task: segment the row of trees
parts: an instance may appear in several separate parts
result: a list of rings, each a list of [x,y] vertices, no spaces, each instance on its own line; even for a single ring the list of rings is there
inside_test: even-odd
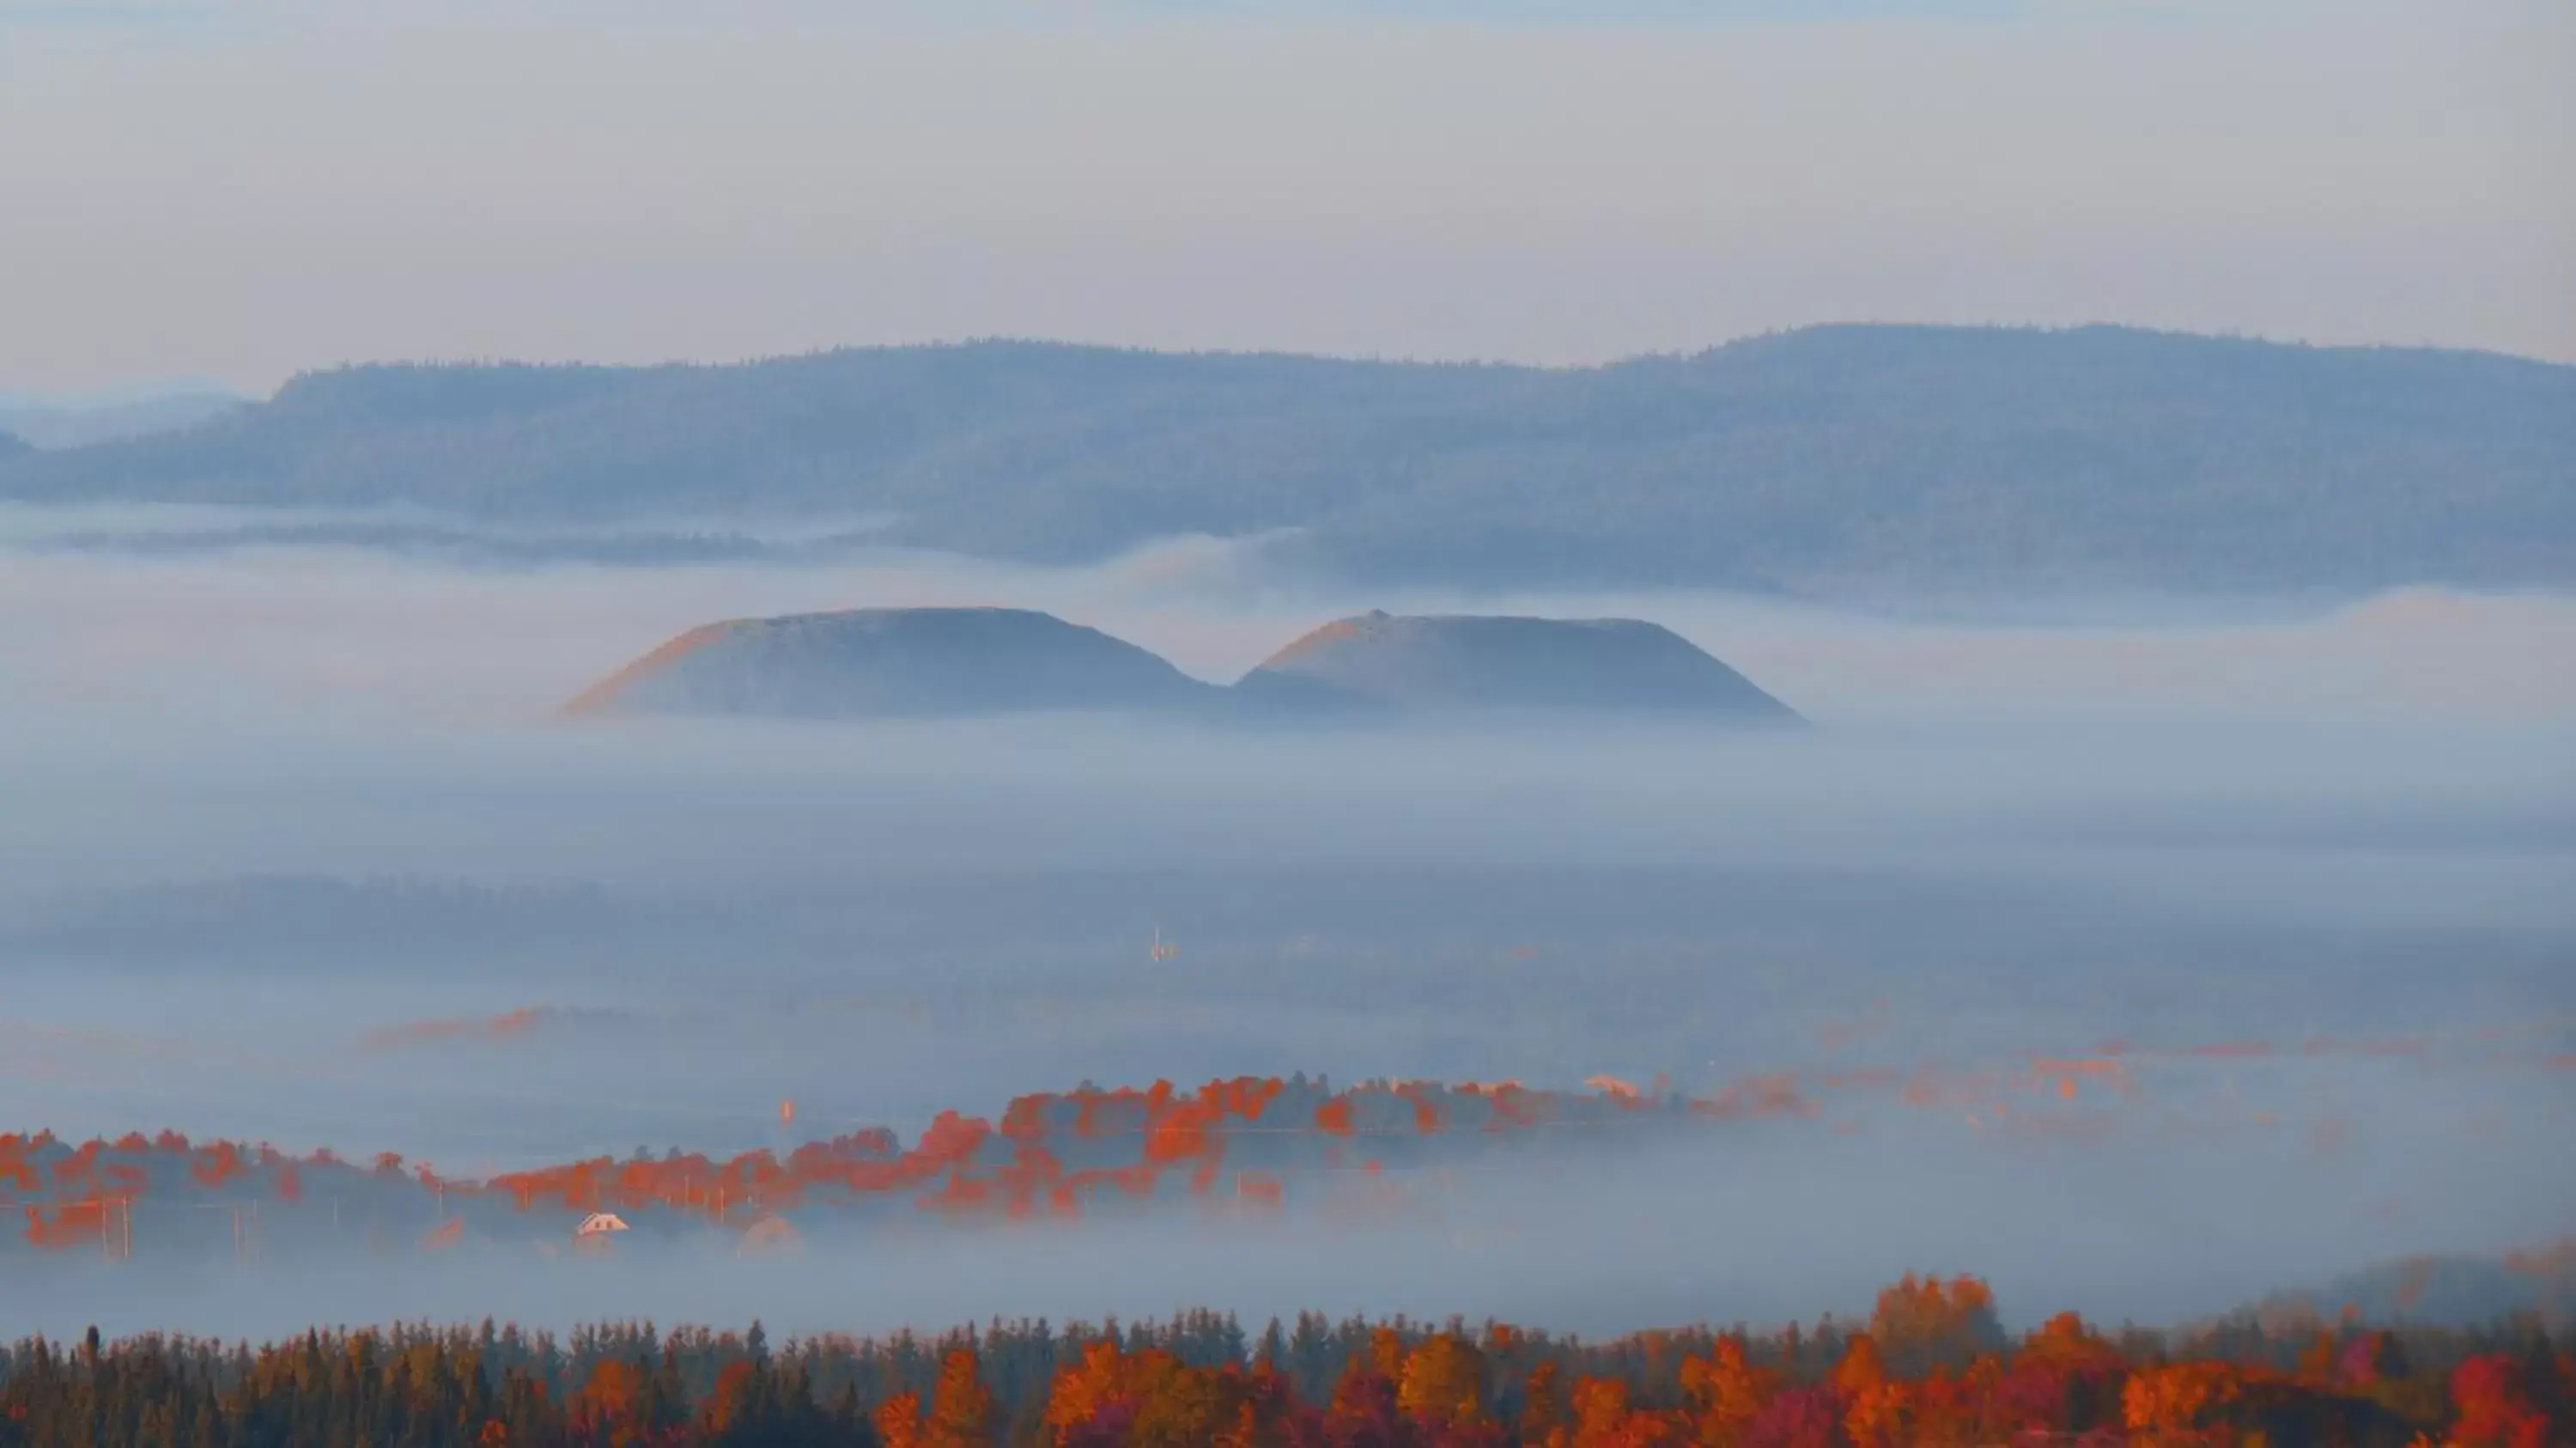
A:
[[[773,1348],[757,1324],[745,1335],[624,1325],[579,1330],[566,1339],[509,1328],[320,1332],[262,1347],[153,1336],[66,1346],[35,1339],[0,1351],[0,1447],[311,1448],[711,1448],[715,1445],[916,1448],[1850,1448],[2018,1443],[2542,1447],[2576,1442],[2576,1364],[2531,1320],[2480,1331],[2311,1325],[2284,1333],[2250,1317],[2187,1333],[2098,1332],[2069,1313],[2009,1341],[1980,1282],[1907,1279],[1883,1293],[1867,1326],[1647,1333],[1598,1344],[1509,1327],[1300,1318],[1249,1337],[1235,1318],[1198,1311],[1156,1325],[1000,1323],[935,1339],[816,1337]]]
[[[653,1237],[810,1209],[922,1210],[957,1219],[1068,1218],[1185,1193],[1262,1213],[1284,1203],[1283,1174],[1425,1166],[1463,1155],[1539,1148],[1577,1128],[1598,1141],[1618,1132],[1814,1113],[1789,1076],[1755,1076],[1704,1098],[1643,1094],[1622,1082],[1575,1093],[1492,1085],[1375,1081],[1343,1089],[1302,1076],[1217,1079],[1189,1091],[1158,1080],[1151,1088],[1022,1094],[996,1119],[942,1111],[909,1147],[882,1127],[805,1143],[782,1155],[762,1148],[719,1159],[693,1153],[586,1158],[479,1179],[451,1178],[387,1152],[365,1167],[326,1150],[295,1156],[266,1144],[192,1140],[174,1131],[71,1142],[47,1133],[0,1133],[0,1212],[24,1216],[19,1238],[35,1248],[112,1255],[132,1232],[138,1204],[150,1220],[141,1251],[206,1252],[166,1208],[262,1205],[280,1249],[336,1241],[344,1202],[374,1227],[396,1220],[435,1243],[523,1241],[529,1214],[545,1216],[550,1236],[590,1213],[613,1210]],[[481,1021],[425,1023],[413,1032],[512,1034],[540,1019],[526,1012]]]

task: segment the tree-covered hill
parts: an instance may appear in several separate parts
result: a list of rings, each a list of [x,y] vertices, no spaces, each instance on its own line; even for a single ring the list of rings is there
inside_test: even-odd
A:
[[[175,433],[0,459],[0,499],[420,508],[488,523],[616,525],[758,519],[868,526],[884,541],[1023,560],[1091,560],[1163,535],[1274,535],[1288,560],[1368,579],[1494,585],[1679,583],[1810,589],[1898,586],[2160,590],[2558,585],[2576,581],[2576,368],[2481,354],[2393,349],[2325,349],[2104,328],[2063,331],[1856,326],[1813,329],[1592,369],[1400,364],[1260,355],[1178,355],[1021,343],[848,350],[725,367],[368,366],[304,375],[272,398]]]

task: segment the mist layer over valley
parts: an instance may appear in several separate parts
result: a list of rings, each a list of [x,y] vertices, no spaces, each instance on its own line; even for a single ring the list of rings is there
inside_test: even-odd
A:
[[[755,1261],[647,1206],[615,1261],[544,1260],[574,1220],[561,1207],[471,1206],[452,1252],[418,1247],[457,1200],[424,1191],[267,1208],[263,1253],[243,1262],[185,1194],[132,1208],[130,1260],[11,1245],[10,1267],[58,1285],[10,1297],[1,1330],[108,1323],[231,1332],[404,1315],[745,1317],[814,1329],[1213,1306],[1505,1313],[1594,1330],[1811,1312],[1915,1267],[1983,1271],[2012,1302],[2173,1319],[2423,1251],[2499,1254],[2576,1226],[2576,1176],[2557,1152],[2574,1104],[2576,699],[2541,659],[2568,656],[2576,612],[2558,598],[2413,592],[2362,601],[1953,600],[1895,616],[1712,594],[1364,594],[1280,572],[1238,546],[1182,541],[1081,570],[997,566],[916,553],[827,566],[473,568],[357,550],[13,551],[0,560],[1,1129],[79,1139],[161,1131],[405,1161],[456,1183],[675,1149],[717,1161],[881,1126],[915,1144],[945,1111],[994,1122],[1023,1094],[1218,1081],[1515,1083],[1595,1112],[1604,1093],[1727,1105],[1609,1136],[1544,1129],[1500,1152],[1474,1130],[1368,1146],[1331,1169],[1256,1131],[1230,1145],[1213,1215],[1182,1169],[1138,1209],[981,1224],[898,1193],[864,1212],[800,1208],[794,1263]],[[556,718],[572,690],[665,637],[714,618],[943,601],[1038,607],[1152,648],[1207,683],[1226,683],[1314,623],[1368,609],[1653,619],[1816,722],[1797,738],[1629,722],[1250,735],[1082,715],[858,724]],[[1277,1215],[1236,1211],[1244,1171],[1276,1177]]]

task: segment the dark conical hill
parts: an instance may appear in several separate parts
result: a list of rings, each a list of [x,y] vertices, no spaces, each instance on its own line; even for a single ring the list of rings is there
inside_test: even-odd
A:
[[[573,699],[566,712],[720,714],[815,718],[928,718],[1053,711],[1171,709],[1200,703],[1215,692],[1144,649],[1041,612],[999,608],[887,608],[740,620],[696,628],[663,644]]]
[[[1796,713],[1725,664],[1661,625],[1630,619],[1571,620],[1493,616],[1396,616],[1376,611],[1326,624],[1283,648],[1235,685],[1245,704],[1271,704],[1284,710],[1421,713],[1556,711],[1643,712],[1757,722],[1793,722]]]

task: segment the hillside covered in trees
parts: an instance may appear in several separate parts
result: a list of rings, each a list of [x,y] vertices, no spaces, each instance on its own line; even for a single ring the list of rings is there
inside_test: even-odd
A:
[[[70,448],[183,429],[206,421],[243,405],[244,399],[207,387],[87,403],[61,403],[0,393],[0,432],[35,448]],[[9,449],[9,443],[0,440],[0,451]]]
[[[567,702],[566,716],[648,713],[826,718],[947,718],[1093,710],[1214,722],[1394,722],[1407,718],[1641,716],[1706,722],[1784,724],[1804,721],[1728,666],[1662,626],[1638,620],[1463,616],[1393,618],[1380,611],[1327,624],[1297,639],[1228,688],[1192,680],[1163,658],[1123,640],[1040,612],[991,606],[855,610],[727,621],[690,629],[629,662]]]
[[[1166,535],[1266,537],[1282,563],[1363,579],[1512,587],[1600,582],[1832,591],[1905,587],[2367,590],[2412,583],[2561,585],[2576,574],[2576,368],[2471,353],[2298,347],[2132,331],[1832,327],[1590,369],[1405,364],[1255,355],[1174,355],[1017,343],[841,351],[732,366],[365,366],[304,375],[274,397],[178,432],[0,459],[0,499],[51,503],[131,501],[417,511],[391,519],[246,523],[238,536],[369,543],[472,541],[453,520],[506,524],[512,557],[561,549],[648,560],[892,544],[1019,560],[1090,561]],[[802,542],[766,544],[743,529],[799,525]]]
[[[1869,1320],[1766,1332],[1688,1328],[1595,1343],[1497,1324],[1334,1321],[1310,1312],[1251,1334],[1234,1317],[1194,1311],[1159,1324],[1000,1322],[934,1337],[816,1337],[772,1346],[758,1323],[742,1335],[624,1323],[556,1336],[495,1327],[315,1333],[260,1347],[160,1338],[0,1347],[0,1443],[306,1448],[357,1444],[533,1448],[539,1445],[883,1445],[887,1448],[1145,1448],[1516,1448],[1896,1448],[1900,1445],[2457,1445],[2461,1448],[2546,1448],[2576,1433],[2576,1360],[2528,1320],[2469,1332],[2243,1316],[2179,1332],[2105,1331],[2067,1313],[2012,1341],[1983,1282],[1908,1278],[1881,1293]]]

